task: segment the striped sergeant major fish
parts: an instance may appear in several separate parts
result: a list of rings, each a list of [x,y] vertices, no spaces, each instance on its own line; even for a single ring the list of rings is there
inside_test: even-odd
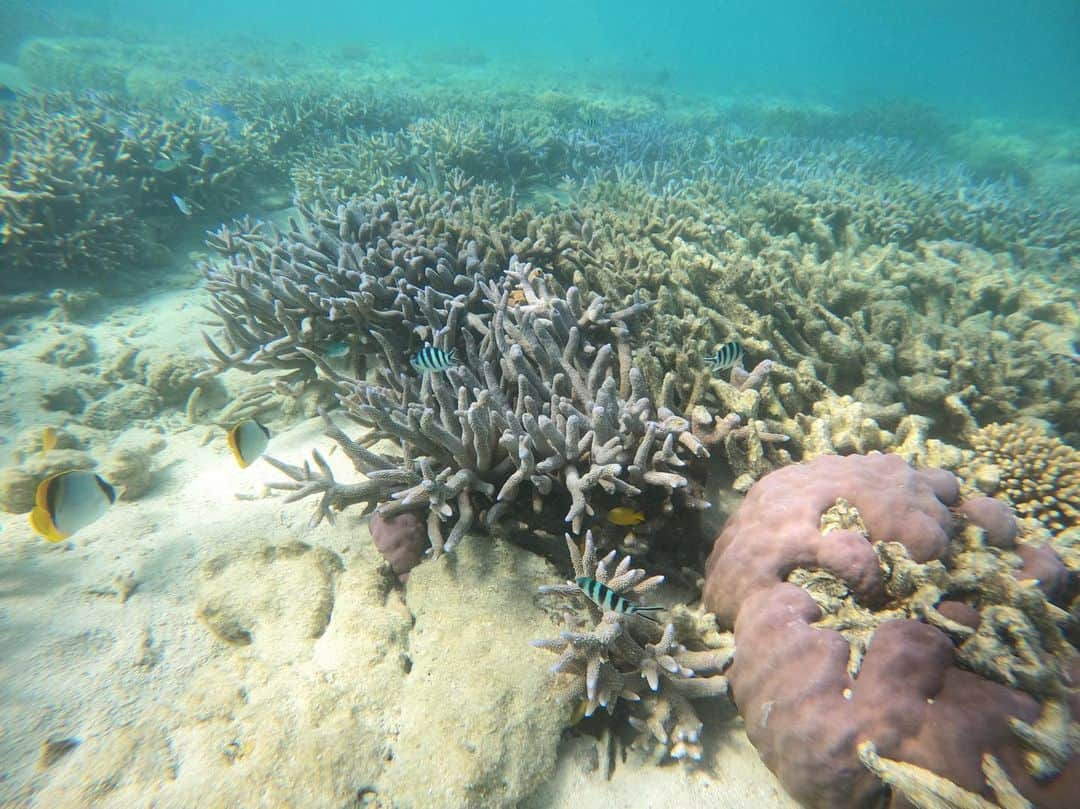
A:
[[[645,606],[632,603],[601,582],[589,577],[578,577],[575,582],[583,592],[596,604],[603,609],[623,614],[637,615],[654,623],[658,623],[655,618],[646,613],[665,609],[660,606]]]
[[[725,370],[731,368],[742,359],[744,352],[743,348],[739,342],[735,341],[731,341],[723,345],[718,348],[715,355],[705,355],[704,359],[714,365],[714,370]]]
[[[410,359],[411,366],[419,372],[432,371],[444,371],[456,363],[453,347],[448,352],[427,343]]]

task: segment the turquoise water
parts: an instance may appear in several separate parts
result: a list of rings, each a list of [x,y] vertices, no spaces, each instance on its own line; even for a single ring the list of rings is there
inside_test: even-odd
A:
[[[1080,55],[1075,45],[1080,32],[1080,9],[1068,0],[1043,0],[1034,4],[998,0],[939,3],[928,0],[901,2],[832,2],[825,0],[759,3],[733,2],[639,3],[635,2],[457,3],[366,3],[329,1],[314,9],[300,4],[186,3],[183,10],[136,2],[108,2],[105,26],[152,26],[159,35],[192,36],[196,41],[215,32],[260,38],[294,40],[310,46],[347,42],[393,45],[407,62],[439,48],[469,46],[491,56],[539,67],[591,71],[645,81],[663,74],[672,86],[692,91],[736,95],[751,93],[776,94],[840,104],[854,104],[899,95],[974,114],[1009,114],[1037,120],[1075,120],[1079,112]],[[78,4],[92,20],[96,3]]]
[[[1080,373],[1080,6],[1076,2],[446,3],[0,2],[0,807],[565,808],[586,806],[847,807],[937,806],[958,790],[968,805],[1067,807],[1080,790]]]

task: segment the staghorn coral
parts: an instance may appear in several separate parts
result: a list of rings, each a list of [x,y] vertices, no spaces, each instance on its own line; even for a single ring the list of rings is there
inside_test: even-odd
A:
[[[660,518],[705,507],[695,461],[709,456],[689,421],[664,408],[654,408],[641,374],[624,359],[630,355],[627,322],[646,307],[646,303],[609,313],[600,297],[582,295],[573,287],[562,293],[548,276],[513,261],[501,284],[472,280],[494,312],[487,318],[467,317],[469,295],[441,296],[430,288],[419,294],[417,308],[428,316],[424,334],[434,334],[438,348],[460,348],[461,364],[419,378],[408,371],[405,358],[382,333],[372,332],[384,350],[378,385],[342,378],[312,354],[322,373],[335,380],[340,401],[352,419],[370,429],[364,444],[387,438],[400,446],[400,456],[375,453],[349,438],[326,417],[328,432],[367,480],[353,484],[337,483],[319,454],[314,457],[317,469],[274,462],[294,482],[274,485],[291,491],[290,500],[320,494],[315,522],[346,506],[362,502],[386,518],[408,511],[427,511],[428,531],[435,555],[454,547],[477,522],[491,529],[503,522],[552,532],[567,522],[576,532],[626,497]],[[510,306],[510,286],[523,290],[524,303]],[[453,522],[449,535],[444,534],[442,522]]]
[[[706,565],[705,606],[715,611],[721,626],[734,624],[738,655],[727,676],[752,742],[792,794],[809,806],[867,806],[883,799],[882,786],[868,772],[859,772],[857,744],[872,740],[883,758],[927,770],[966,790],[990,795],[980,763],[992,754],[1020,793],[1042,806],[1068,806],[1080,780],[1073,679],[1078,652],[1064,632],[1073,620],[1050,599],[1067,598],[1055,576],[1031,578],[1029,561],[1053,551],[1012,544],[1000,531],[1000,514],[972,500],[960,501],[956,478],[939,470],[913,470],[896,456],[873,454],[865,456],[827,456],[773,473],[754,486],[719,538]],[[994,547],[977,519],[996,533]]]
[[[996,802],[990,801],[978,794],[962,788],[928,770],[903,762],[880,757],[873,742],[868,741],[860,744],[858,750],[860,761],[886,784],[919,809],[1031,809],[1032,804],[1023,797],[1009,780],[998,761],[989,754],[983,757],[982,770],[987,784],[993,791]]]
[[[243,220],[233,229],[222,227],[209,241],[226,261],[202,265],[213,300],[212,307],[224,323],[224,348],[207,336],[207,342],[216,360],[213,374],[234,366],[251,372],[273,367],[290,371],[290,378],[314,379],[316,365],[299,349],[318,354],[326,343],[340,341],[353,344],[353,361],[382,350],[370,333],[374,329],[405,334],[425,326],[424,313],[415,301],[422,289],[441,296],[454,296],[462,283],[470,288],[470,299],[477,302],[481,295],[472,276],[490,277],[503,267],[510,255],[489,235],[487,223],[499,221],[505,213],[505,201],[485,186],[470,188],[461,195],[435,195],[400,180],[389,195],[344,203],[329,211],[325,206],[300,204],[300,220],[291,220],[291,230],[284,234],[266,224]]]
[[[976,455],[966,467],[965,474],[977,488],[1010,504],[1020,517],[1037,519],[1053,534],[1059,534],[1080,525],[1080,452],[1038,427],[1022,423],[989,424],[974,432],[968,440]]]
[[[73,270],[84,272],[117,270],[164,236],[164,230],[182,216],[171,197],[175,193],[200,212],[221,212],[237,203],[259,172],[260,152],[252,145],[232,139],[223,123],[205,117],[165,118],[103,93],[79,96],[57,92],[29,94],[13,107],[0,108],[0,234],[0,248],[7,270],[25,283],[35,276]]]
[[[533,641],[533,645],[560,654],[552,672],[572,675],[569,698],[585,702],[584,714],[589,717],[600,707],[613,714],[620,700],[631,704],[630,723],[648,742],[657,745],[663,757],[700,760],[702,724],[690,700],[725,695],[728,687],[723,672],[732,658],[729,652],[708,649],[690,650],[679,641],[675,622],[662,627],[634,616],[600,608],[590,601],[589,611],[595,626],[590,631],[580,631],[580,626],[563,631],[558,638]],[[587,533],[583,550],[569,534],[565,536],[575,577],[594,578],[635,603],[643,603],[663,580],[662,576],[647,577],[644,570],[632,568],[629,555],[617,563],[615,550],[599,559],[591,531]],[[585,596],[573,580],[564,584],[541,586],[541,594],[557,594],[584,600]]]
[[[766,432],[793,438],[786,448],[764,448],[765,472],[801,455],[798,420],[829,392],[857,397],[882,430],[893,431],[905,414],[927,416],[937,436],[954,440],[985,421],[1018,415],[1038,416],[1072,431],[1080,381],[1066,359],[1079,317],[1064,288],[1025,268],[1044,264],[1060,277],[1058,261],[1075,241],[1076,217],[1010,187],[976,182],[959,170],[899,141],[746,137],[730,126],[719,137],[654,121],[628,122],[556,104],[552,115],[525,124],[544,144],[526,148],[541,174],[570,169],[548,196],[562,202],[523,223],[516,215],[498,225],[505,251],[553,272],[558,280],[625,302],[641,289],[658,304],[642,322],[642,350],[635,359],[660,403],[689,413],[699,403],[725,410],[724,395],[699,357],[734,336],[748,348],[748,360],[772,359],[775,383],[756,413],[737,410],[744,423],[760,419]],[[502,185],[529,182],[522,172],[492,163],[482,143],[505,153],[482,123],[460,125],[460,112],[417,121],[404,132],[371,132],[329,152],[300,178],[306,189],[385,187],[387,176],[401,170],[435,188],[448,181],[451,165]],[[968,245],[936,240],[961,239],[996,250],[1007,248],[1025,261],[974,250]],[[838,172],[856,179],[850,187],[834,182]],[[523,197],[544,205],[545,191]],[[760,477],[762,468],[735,472]]]
[[[0,148],[0,251],[4,265],[3,282],[12,284],[14,275],[24,276],[37,271],[115,269],[134,256],[146,234],[135,218],[127,216],[123,205],[120,178],[107,170],[97,145],[77,115],[38,114],[22,104],[15,113],[0,109],[0,127],[6,134]]]
[[[651,347],[644,370],[654,390],[667,370],[676,372],[678,383],[672,390],[680,407],[711,403],[710,379],[697,356],[736,336],[744,343],[749,357],[772,359],[776,393],[762,414],[776,431],[794,436],[791,423],[829,392],[859,398],[882,428],[891,430],[905,414],[928,416],[937,435],[955,440],[979,424],[1004,417],[1035,416],[1056,423],[1067,436],[1075,430],[1080,378],[1067,358],[1080,316],[1064,285],[1028,270],[1006,254],[992,255],[955,242],[920,242],[909,250],[871,245],[832,254],[827,261],[795,235],[777,236],[756,225],[741,227],[731,214],[728,188],[709,180],[683,180],[658,186],[633,171],[624,177],[589,182],[578,191],[576,210],[550,214],[535,227],[547,245],[559,244],[558,256],[540,258],[520,244],[517,254],[548,263],[558,275],[613,298],[640,288],[659,302],[644,326],[644,339]]]

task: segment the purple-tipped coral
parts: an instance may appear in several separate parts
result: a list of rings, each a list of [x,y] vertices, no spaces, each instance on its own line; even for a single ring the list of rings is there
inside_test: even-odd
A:
[[[407,512],[390,518],[385,518],[379,514],[373,515],[370,522],[370,529],[375,546],[390,565],[393,572],[403,582],[407,581],[410,571],[420,563],[428,546],[427,528],[425,522],[413,512]]]

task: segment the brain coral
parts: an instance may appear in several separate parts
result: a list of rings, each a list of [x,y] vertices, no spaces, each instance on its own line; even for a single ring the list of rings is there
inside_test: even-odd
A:
[[[969,441],[977,455],[970,468],[977,485],[989,494],[1009,502],[1021,517],[1032,517],[1043,523],[1052,533],[1057,534],[1080,524],[1080,452],[1053,436],[1030,425],[1020,423],[989,424],[974,433]]]
[[[825,456],[773,472],[754,485],[717,540],[706,565],[705,605],[723,623],[734,624],[736,655],[728,674],[732,694],[758,753],[794,796],[811,808],[901,806],[912,792],[891,780],[893,793],[879,779],[877,757],[919,773],[925,790],[945,781],[990,799],[996,794],[985,773],[998,767],[1017,790],[1040,807],[1072,807],[1080,790],[1080,755],[1075,750],[1078,695],[1068,673],[1078,656],[1059,628],[1069,616],[1049,602],[1039,582],[1024,570],[1023,556],[1043,553],[1049,566],[1061,571],[1060,561],[1049,547],[993,547],[976,521],[987,516],[998,545],[1011,545],[996,509],[981,508],[979,499],[960,503],[956,478],[940,470],[914,470],[897,456],[873,453],[863,456]]]

